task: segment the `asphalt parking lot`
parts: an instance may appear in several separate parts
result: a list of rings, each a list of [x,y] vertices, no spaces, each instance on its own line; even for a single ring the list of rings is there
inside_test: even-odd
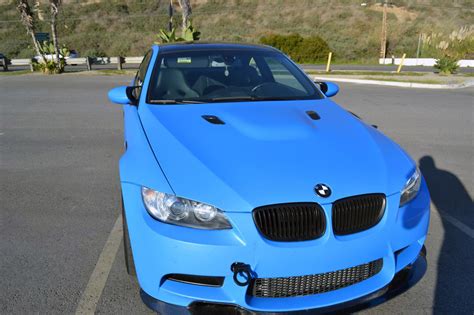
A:
[[[121,240],[114,240],[111,233],[120,213],[120,198],[117,165],[122,149],[122,116],[120,106],[109,103],[106,96],[108,89],[129,82],[130,78],[123,76],[96,76],[67,74],[58,76],[24,75],[0,77],[0,254],[0,314],[63,314],[76,313],[79,305],[93,306],[88,311],[109,314],[141,314],[152,313],[141,303],[137,286],[126,273]],[[432,194],[432,217],[427,244],[428,269],[423,279],[411,290],[377,307],[361,312],[367,314],[392,313],[427,313],[474,314],[474,209],[472,199],[474,192],[474,89],[432,90],[341,84],[341,91],[335,100],[381,130],[404,147],[419,164]],[[117,243],[117,250],[110,246]]]

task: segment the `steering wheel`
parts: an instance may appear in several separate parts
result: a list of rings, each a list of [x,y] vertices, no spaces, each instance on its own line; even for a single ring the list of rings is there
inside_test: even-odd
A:
[[[266,82],[259,84],[252,88],[251,93],[253,93],[262,88],[269,85],[275,85],[278,83],[270,82]]]

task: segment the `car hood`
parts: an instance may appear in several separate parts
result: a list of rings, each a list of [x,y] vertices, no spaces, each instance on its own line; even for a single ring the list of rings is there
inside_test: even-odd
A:
[[[372,193],[384,193],[388,195],[399,192],[415,167],[414,162],[394,143],[371,126],[367,125],[328,99],[317,100],[168,105],[144,105],[139,108],[141,121],[156,158],[176,195],[214,205],[225,211],[236,212],[248,212],[258,206],[278,203],[314,201],[323,204],[330,203],[337,199],[354,195]],[[314,188],[319,182],[331,187],[332,193],[327,199],[315,195]],[[204,120],[203,115],[215,115],[225,124],[214,124]],[[306,114],[310,109],[320,115],[320,120],[313,120]]]

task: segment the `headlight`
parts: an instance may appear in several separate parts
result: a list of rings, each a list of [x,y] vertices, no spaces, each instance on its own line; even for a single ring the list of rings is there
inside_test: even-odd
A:
[[[142,198],[146,209],[152,217],[162,222],[172,224],[200,229],[216,230],[219,229],[228,229],[232,228],[224,213],[215,207],[210,205],[178,197],[160,192],[144,187],[142,187]]]
[[[417,167],[414,173],[413,173],[406,183],[404,187],[401,192],[400,204],[400,208],[401,207],[416,197],[420,189],[421,181],[421,174],[418,168]]]

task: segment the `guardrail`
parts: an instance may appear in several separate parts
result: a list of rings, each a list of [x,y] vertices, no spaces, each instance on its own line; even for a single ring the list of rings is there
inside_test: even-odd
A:
[[[93,65],[105,65],[116,64],[118,70],[122,70],[124,64],[140,64],[143,58],[142,56],[132,57],[122,57],[89,57],[67,58],[66,61],[66,65],[85,65],[89,71],[93,70]],[[30,70],[34,72],[33,65],[36,61],[33,59],[14,59],[0,58],[0,66],[2,66],[4,71],[8,71],[8,65],[17,66],[29,66]]]
[[[93,70],[93,65],[111,65],[115,64],[118,70],[122,70],[124,64],[140,64],[144,56],[126,57],[120,57],[90,57],[68,58],[66,60],[66,65],[85,65],[89,71]],[[0,58],[0,65],[4,71],[8,71],[8,65],[17,66],[29,66],[30,70],[33,71],[33,67],[34,59],[14,59],[10,60],[6,58]],[[405,58],[403,64],[406,66],[434,66],[436,59],[432,58]],[[379,58],[379,64],[392,65],[400,65],[402,58]],[[457,64],[461,67],[474,67],[474,60],[459,60]]]

